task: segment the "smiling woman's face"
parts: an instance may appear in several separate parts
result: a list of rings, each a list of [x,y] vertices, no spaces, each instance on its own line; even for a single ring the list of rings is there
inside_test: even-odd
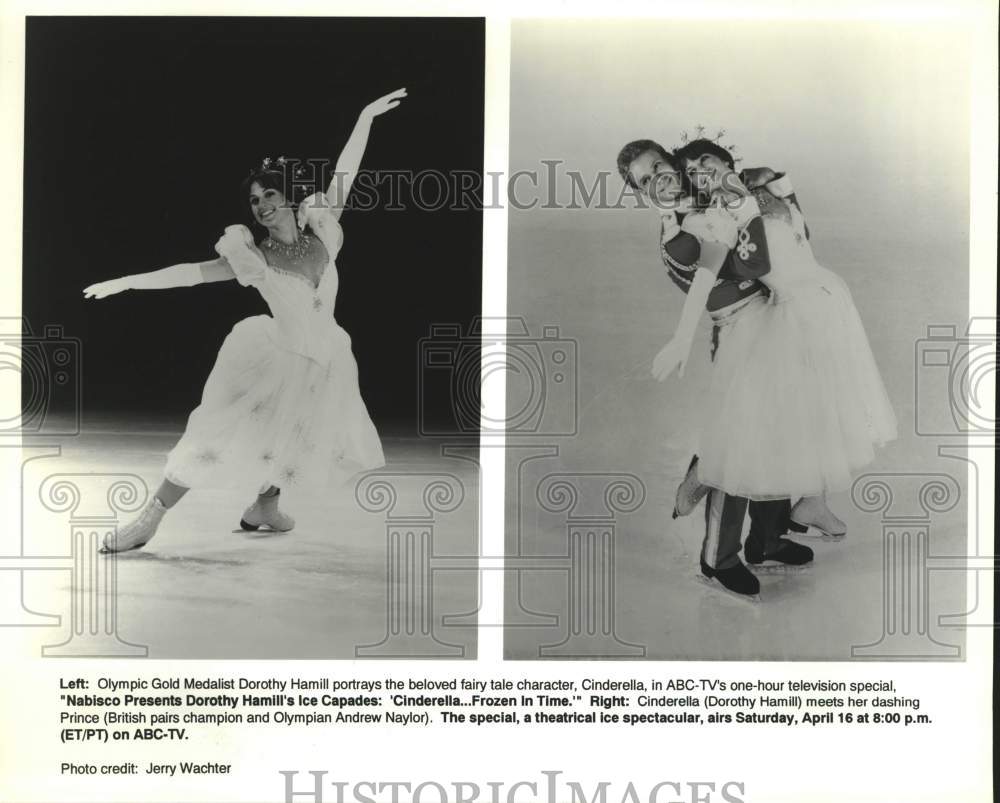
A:
[[[272,227],[278,224],[286,215],[291,215],[292,211],[282,193],[276,189],[263,187],[255,181],[250,187],[249,204],[254,218],[257,222],[266,227]]]
[[[686,158],[685,163],[685,171],[691,184],[698,190],[704,192],[713,192],[721,188],[724,176],[733,171],[718,155],[705,154],[695,158]]]

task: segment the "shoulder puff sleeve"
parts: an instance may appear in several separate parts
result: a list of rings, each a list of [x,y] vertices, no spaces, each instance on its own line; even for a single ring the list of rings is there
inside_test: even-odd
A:
[[[233,225],[227,227],[215,247],[216,252],[227,261],[234,273],[238,282],[244,286],[257,286],[263,282],[266,276],[266,265],[259,255],[254,251],[254,241],[248,228],[243,225]]]
[[[682,231],[697,237],[701,242],[719,242],[731,248],[735,245],[738,237],[738,230],[736,222],[728,212],[713,207],[697,213],[693,213],[686,216],[681,227]]]

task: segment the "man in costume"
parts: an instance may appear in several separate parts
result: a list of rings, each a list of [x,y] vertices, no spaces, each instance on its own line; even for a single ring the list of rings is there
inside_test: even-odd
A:
[[[740,560],[739,553],[744,519],[749,508],[751,522],[744,552],[747,562],[757,569],[800,567],[812,562],[812,550],[783,537],[792,524],[797,531],[805,530],[790,521],[791,500],[752,501],[699,484],[697,477],[697,456],[693,457],[678,491],[674,516],[690,514],[702,497],[706,497],[705,530],[700,562],[702,574],[738,596],[756,599],[761,588],[757,578]],[[770,270],[767,245],[758,203],[742,203],[738,211],[739,243],[727,254],[705,304],[713,323],[711,357],[715,357],[721,327],[731,324],[749,305],[770,291],[758,279]],[[661,145],[649,139],[628,143],[619,154],[618,166],[623,179],[634,188],[647,190],[656,202],[657,181],[706,155],[722,159],[731,170],[735,167],[729,153],[711,140],[693,140],[671,157]],[[684,216],[697,207],[698,193],[694,186],[694,196],[662,214],[660,253],[671,280],[685,294],[691,289],[701,252],[700,239],[681,229]],[[795,202],[788,180],[765,167],[742,172],[738,178],[759,197],[761,205],[776,196]]]

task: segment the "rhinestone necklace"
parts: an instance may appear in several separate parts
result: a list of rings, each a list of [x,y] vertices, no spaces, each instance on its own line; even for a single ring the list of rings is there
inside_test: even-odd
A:
[[[286,243],[276,240],[269,236],[262,242],[263,246],[280,255],[289,261],[294,263],[299,262],[309,253],[312,241],[310,235],[306,234],[302,234],[296,240],[291,243]]]

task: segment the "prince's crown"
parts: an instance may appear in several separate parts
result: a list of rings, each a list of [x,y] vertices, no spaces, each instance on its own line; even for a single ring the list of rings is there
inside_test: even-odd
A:
[[[726,130],[722,128],[719,129],[714,137],[708,136],[706,127],[699,124],[694,127],[694,137],[686,130],[682,131],[680,135],[680,145],[675,146],[673,150],[677,151],[693,142],[700,140],[706,140],[713,143],[731,154],[735,163],[742,162],[742,157],[737,154],[739,149],[737,145],[724,142],[723,139],[726,135]]]

